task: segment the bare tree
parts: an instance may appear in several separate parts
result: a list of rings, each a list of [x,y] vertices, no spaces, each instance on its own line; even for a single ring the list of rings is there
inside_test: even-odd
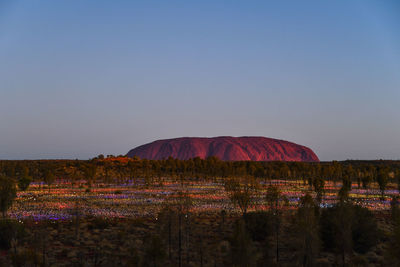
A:
[[[241,211],[243,216],[245,216],[250,205],[254,202],[256,194],[259,188],[258,184],[254,178],[250,177],[245,177],[239,180],[233,179],[228,180],[225,184],[225,191],[228,193],[229,197],[233,204],[239,207]]]
[[[281,192],[276,186],[269,186],[267,190],[267,193],[265,198],[271,214],[273,219],[272,221],[273,223],[273,227],[275,234],[276,261],[278,263],[279,261],[279,242],[280,226],[282,218],[282,208],[287,205],[288,205],[288,199]]]

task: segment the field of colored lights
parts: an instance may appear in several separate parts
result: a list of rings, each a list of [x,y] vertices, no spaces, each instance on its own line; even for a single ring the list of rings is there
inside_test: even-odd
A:
[[[192,201],[191,212],[198,212],[215,213],[224,210],[228,212],[240,212],[231,203],[222,183],[202,182],[194,182],[183,184],[172,182],[164,182],[162,186],[144,186],[143,181],[134,184],[110,185],[95,185],[89,190],[85,187],[72,187],[70,183],[59,182],[53,185],[50,191],[45,187],[41,187],[36,183],[32,184],[26,192],[19,192],[13,207],[9,211],[8,215],[16,219],[51,220],[67,220],[77,215],[82,216],[100,216],[106,218],[113,218],[142,217],[147,216],[156,217],[159,210],[168,202],[174,199],[179,191],[186,192]],[[266,191],[267,185],[272,184],[277,185],[289,201],[288,209],[294,209],[298,204],[299,198],[307,192],[312,192],[307,185],[303,185],[301,181],[286,181],[274,180],[266,184],[261,183],[262,187],[254,204],[249,210],[261,210],[266,209],[264,198]],[[353,184],[353,188],[349,196],[354,202],[374,210],[389,209],[392,196],[398,193],[393,184],[389,184],[388,188],[385,192],[386,200],[380,200],[380,192],[375,184],[372,189],[366,190],[357,188],[357,184]],[[328,206],[336,202],[337,193],[341,185],[327,182],[325,186],[325,193],[321,205]]]

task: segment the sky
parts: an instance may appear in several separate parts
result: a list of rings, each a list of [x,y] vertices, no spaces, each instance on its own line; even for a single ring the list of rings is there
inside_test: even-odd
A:
[[[187,1],[169,1],[11,0],[0,0],[0,159],[92,158],[100,154],[125,154],[134,147],[154,140],[186,136],[263,136],[287,140],[310,147],[324,161],[354,159],[400,159],[400,0],[276,1],[221,1],[217,0]]]

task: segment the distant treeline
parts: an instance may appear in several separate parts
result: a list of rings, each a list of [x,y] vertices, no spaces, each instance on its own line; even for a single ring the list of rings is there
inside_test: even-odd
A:
[[[107,156],[100,155],[92,160],[6,160],[0,161],[0,175],[17,179],[28,178],[34,181],[43,181],[50,184],[56,179],[63,179],[71,181],[84,180],[88,182],[122,183],[139,178],[145,179],[150,182],[157,182],[157,178],[170,178],[186,180],[210,180],[223,178],[246,177],[253,177],[261,181],[267,181],[272,179],[295,180],[301,180],[311,185],[314,179],[322,179],[326,181],[341,182],[346,181],[357,182],[359,186],[367,187],[370,182],[378,182],[379,177],[384,177],[388,181],[392,180],[400,185],[400,161],[379,160],[375,161],[337,161],[316,163],[298,162],[266,162],[244,161],[222,161],[215,157],[210,157],[206,159],[197,158],[186,160],[181,160],[170,158],[163,160],[150,160],[144,159]]]

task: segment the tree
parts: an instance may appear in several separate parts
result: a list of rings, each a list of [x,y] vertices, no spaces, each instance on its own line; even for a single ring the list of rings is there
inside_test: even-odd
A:
[[[351,176],[353,172],[353,169],[350,164],[345,173],[347,173],[346,174],[342,176],[342,186],[338,193],[338,198],[340,202],[348,201],[349,199],[349,193],[351,190],[352,184],[351,180]]]
[[[230,241],[231,245],[232,266],[251,266],[252,261],[254,260],[253,253],[253,246],[251,238],[246,230],[243,218],[241,218],[234,224],[234,231],[232,237]]]
[[[394,173],[394,179],[397,184],[397,188],[400,194],[400,170],[398,169],[399,170],[395,170]]]
[[[18,186],[21,191],[23,191],[27,190],[29,186],[32,181],[32,177],[29,176],[29,170],[27,166],[24,166],[20,175],[20,178],[18,180]]]
[[[392,221],[393,225],[393,232],[392,232],[389,244],[389,248],[388,252],[390,257],[393,262],[391,262],[391,265],[396,266],[400,265],[400,253],[399,255],[400,247],[400,215],[399,200],[397,196],[392,199],[391,204]]]
[[[362,187],[366,190],[366,194],[368,198],[368,192],[369,186],[372,181],[372,177],[371,173],[367,170],[365,170],[364,174],[361,181],[362,183]]]
[[[272,216],[273,227],[275,235],[276,255],[276,261],[278,264],[279,260],[279,239],[280,227],[282,216],[282,212],[281,210],[283,206],[288,204],[288,200],[280,191],[277,187],[273,186],[269,186],[267,190],[267,193],[265,198],[268,206],[269,206],[269,210]]]
[[[250,236],[253,241],[262,242],[267,240],[271,233],[271,229],[272,227],[271,222],[271,218],[270,213],[263,211],[257,211],[255,212],[251,212],[247,213],[245,217],[243,217],[245,223],[246,229],[248,232]]]
[[[322,198],[324,194],[325,190],[324,191],[325,182],[322,178],[318,177],[318,178],[313,179],[313,183],[314,191],[316,192],[317,196],[316,198],[319,204],[321,204]]]
[[[29,186],[32,181],[32,178],[28,176],[25,176],[21,177],[18,181],[18,186],[21,191],[23,191],[27,190]]]
[[[161,210],[158,215],[157,219],[160,224],[160,232],[162,236],[161,235],[162,238],[167,240],[168,248],[168,258],[170,262],[172,259],[172,238],[174,234],[173,233],[174,226],[176,225],[177,218],[178,214],[172,205],[173,204],[167,203]]]
[[[130,160],[127,165],[130,180],[135,184],[135,179],[138,175],[138,165],[137,161],[131,160]]]
[[[190,197],[187,193],[183,192],[178,192],[178,195],[176,199],[176,207],[178,214],[178,227],[179,231],[178,236],[178,251],[179,267],[183,266],[182,265],[182,220],[183,216],[188,217],[188,214],[192,205],[192,201]]]
[[[8,250],[13,247],[14,252],[16,255],[17,250],[17,246],[18,242],[22,240],[26,234],[25,228],[24,228],[23,224],[20,223],[15,220],[7,219],[2,219],[4,220],[0,220],[0,249]]]
[[[88,183],[89,187],[90,187],[96,175],[97,167],[95,163],[91,163],[82,166],[82,170],[87,183]]]
[[[118,162],[117,160],[116,164],[117,163],[115,167],[116,171],[118,175],[118,179],[119,183],[123,183],[125,179],[124,178],[126,174],[126,170],[125,165],[123,162]]]
[[[343,184],[341,188],[338,193],[338,198],[340,202],[347,202],[349,199],[349,187],[344,184]]]
[[[399,202],[399,198],[398,196],[394,196],[391,201],[391,212],[392,220],[394,224],[400,224],[400,213]]]
[[[358,253],[364,254],[369,251],[370,248],[376,245],[379,239],[379,232],[375,218],[372,212],[366,208],[356,205],[354,205],[350,202],[338,202],[335,206],[324,209],[321,215],[321,235],[324,246],[327,250],[331,250],[341,255],[343,265],[346,265],[346,256],[352,254],[353,250]]]
[[[16,197],[16,188],[15,183],[13,179],[1,176],[0,177],[0,210],[2,213],[4,219],[6,216],[7,211],[11,206],[13,202]]]
[[[395,262],[391,262],[391,266],[399,266],[400,264],[400,252],[399,254],[400,248],[400,224],[395,224],[394,227],[391,237],[390,242],[389,250],[388,250],[391,260]]]
[[[378,170],[376,179],[377,179],[378,184],[381,192],[381,198],[384,199],[384,192],[386,188],[388,181],[389,170],[385,167],[380,167]]]
[[[233,179],[228,180],[225,184],[225,191],[228,193],[229,197],[233,204],[239,207],[241,211],[243,216],[245,216],[250,205],[254,202],[254,198],[258,190],[258,185],[253,177],[246,177],[239,180]]]
[[[378,243],[380,236],[380,232],[374,214],[368,209],[364,207],[357,205],[352,205],[353,212],[354,214],[354,218],[352,228],[352,232],[353,248],[355,252],[363,254],[367,253],[370,249]]]
[[[297,247],[299,263],[303,266],[314,266],[315,262],[315,258],[319,250],[320,244],[319,232],[318,207],[310,195],[308,193],[301,198],[299,206],[296,217],[296,226],[298,237],[299,243]]]
[[[55,179],[55,177],[51,170],[46,170],[44,176],[44,182],[48,185],[48,189],[50,193],[51,184],[54,183]]]
[[[321,215],[321,235],[325,248],[333,251],[340,255],[342,260],[342,265],[345,266],[346,262],[346,255],[351,254],[353,246],[352,233],[352,228],[354,217],[353,209],[349,202],[339,202],[338,204],[330,208],[324,209]]]
[[[112,167],[111,162],[105,161],[104,164],[103,168],[104,172],[104,182],[109,183],[111,183],[111,181]]]
[[[337,162],[338,161],[333,161],[332,165],[333,171],[333,177],[334,185],[336,185],[337,181],[339,181],[342,177],[343,172],[342,171],[342,165]]]
[[[270,211],[271,211],[275,214],[276,213],[284,206],[288,204],[288,200],[276,186],[269,186],[267,189],[267,193],[265,197],[266,201]]]

